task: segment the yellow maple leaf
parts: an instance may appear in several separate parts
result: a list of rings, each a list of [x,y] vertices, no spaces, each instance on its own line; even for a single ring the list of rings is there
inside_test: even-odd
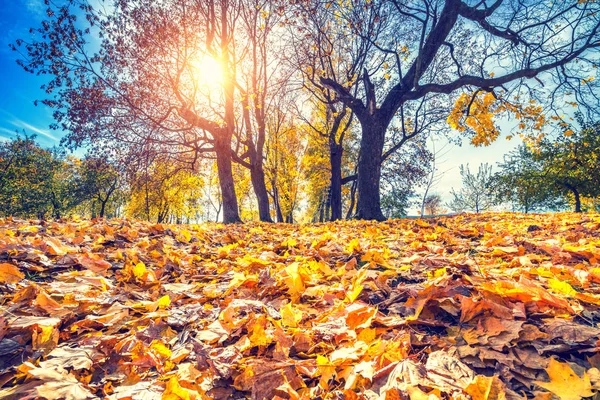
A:
[[[167,359],[171,357],[172,353],[172,351],[164,344],[160,341],[159,340],[155,340],[154,340],[149,347],[164,359]]]
[[[551,358],[549,365],[546,369],[551,382],[534,381],[534,383],[541,387],[550,391],[556,395],[562,400],[578,400],[584,397],[593,396],[592,386],[588,376],[585,372],[583,378],[579,377],[572,369],[568,363],[563,363]]]
[[[297,327],[299,322],[302,320],[302,311],[298,310],[293,307],[291,302],[281,307],[280,311],[282,319],[283,326],[293,327]]]
[[[194,392],[184,388],[180,385],[176,377],[171,377],[166,384],[165,390],[162,396],[162,400],[192,400],[197,398]]]
[[[555,292],[569,296],[573,296],[577,295],[578,292],[574,290],[572,286],[569,283],[558,280],[558,279],[553,278],[548,281],[549,287],[551,289]]]
[[[133,267],[133,271],[134,275],[137,279],[142,280],[147,273],[148,272],[146,267],[144,263],[143,262],[139,262]]]
[[[5,283],[16,283],[24,278],[24,274],[20,272],[19,268],[11,264],[7,263],[2,263],[0,266],[0,282]]]
[[[272,335],[267,334],[265,328],[267,323],[267,319],[264,315],[260,315],[254,323],[252,328],[252,332],[249,338],[250,342],[252,346],[265,346],[269,345],[272,341]]]
[[[285,271],[288,275],[285,282],[291,295],[298,297],[304,293],[305,289],[304,283],[300,273],[300,264],[296,262],[286,266]]]
[[[502,381],[497,376],[489,377],[481,375],[477,375],[469,385],[464,389],[467,394],[471,395],[472,400],[502,400],[506,399],[505,387]]]
[[[58,344],[59,338],[59,333],[58,329],[54,326],[39,325],[33,332],[32,337],[32,341],[33,349],[38,350],[42,350],[48,352],[55,348]]]
[[[168,295],[164,295],[166,296],[163,296],[157,300],[157,305],[159,309],[163,309],[169,306],[171,302],[170,298]]]
[[[317,355],[316,361],[317,365],[317,369],[319,370],[320,374],[320,378],[319,385],[326,390],[329,388],[328,383],[333,376],[334,376],[336,372],[336,368],[329,360],[326,356],[321,355]]]

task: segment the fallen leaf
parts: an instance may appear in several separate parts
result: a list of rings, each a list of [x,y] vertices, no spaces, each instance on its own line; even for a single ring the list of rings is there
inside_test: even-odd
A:
[[[23,279],[25,275],[21,272],[20,272],[19,268],[11,264],[7,263],[0,263],[0,283],[15,283],[19,282]]]
[[[585,372],[583,378],[578,376],[567,363],[562,363],[552,358],[546,370],[551,382],[534,381],[534,383],[543,388],[548,390],[556,395],[562,400],[578,400],[584,397],[589,397],[593,395],[591,381]]]

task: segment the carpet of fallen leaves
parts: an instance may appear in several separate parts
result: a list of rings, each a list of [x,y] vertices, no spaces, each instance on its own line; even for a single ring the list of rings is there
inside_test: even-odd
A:
[[[521,215],[508,213],[459,216],[424,220],[400,220],[381,223],[357,221],[308,225],[258,224],[234,225],[159,225],[125,220],[52,222],[0,220],[0,399],[246,399],[395,399],[428,400],[451,398],[481,400],[524,398],[572,400],[599,395],[600,215],[584,214]]]

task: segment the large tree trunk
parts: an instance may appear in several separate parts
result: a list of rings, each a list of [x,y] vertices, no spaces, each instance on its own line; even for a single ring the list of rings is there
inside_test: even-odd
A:
[[[230,145],[229,146],[230,140],[224,140],[223,143],[215,143],[215,148],[219,181],[222,199],[223,221],[225,223],[240,223],[241,219],[239,215],[238,203],[235,191],[234,181],[232,167],[232,161]]]
[[[372,117],[369,123],[362,122],[362,134],[358,165],[358,175],[357,179],[358,197],[356,218],[361,219],[382,221],[386,219],[381,211],[380,188],[380,182],[382,158],[384,142],[385,127],[374,121]]]
[[[342,161],[343,147],[330,140],[330,156],[331,178],[330,194],[331,216],[331,221],[342,219],[342,172],[341,167]]]

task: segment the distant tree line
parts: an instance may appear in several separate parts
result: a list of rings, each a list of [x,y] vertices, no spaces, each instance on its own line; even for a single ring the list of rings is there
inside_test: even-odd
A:
[[[24,135],[2,143],[0,147],[0,214],[7,216],[47,218],[60,218],[66,216],[75,210],[85,208],[89,209],[91,214],[100,216],[115,215],[121,195],[118,172],[104,160],[91,157],[81,159],[66,155],[65,150],[57,147],[45,150],[34,141],[35,137]]]
[[[598,211],[600,203],[600,123],[586,123],[581,114],[577,114],[579,129],[566,129],[555,140],[545,137],[537,146],[530,148],[523,144],[505,156],[503,162],[498,165],[499,171],[492,173],[492,167],[488,164],[482,164],[476,173],[471,172],[468,165],[460,168],[463,185],[459,191],[451,190],[452,199],[448,206],[455,211],[472,211],[477,212],[489,210],[493,206],[509,207],[515,211],[526,212],[556,210],[571,208],[574,212],[589,211]]]

